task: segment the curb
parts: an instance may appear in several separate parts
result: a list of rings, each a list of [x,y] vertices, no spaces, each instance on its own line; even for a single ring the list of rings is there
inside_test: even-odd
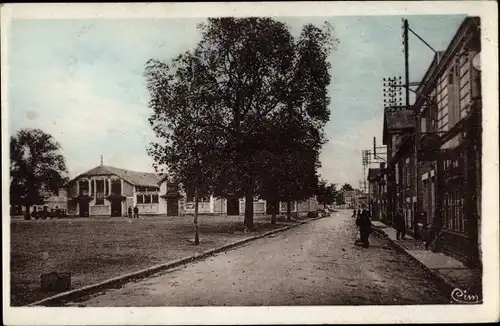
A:
[[[157,265],[144,269],[119,276],[94,284],[89,285],[76,289],[54,295],[40,300],[27,305],[24,307],[47,306],[57,306],[62,303],[74,300],[81,297],[102,291],[106,289],[112,288],[134,280],[142,279],[162,271],[164,271],[193,262],[198,261],[221,252],[234,248],[252,241],[260,239],[270,235],[288,230],[292,228],[300,226],[325,217],[318,217],[303,221],[299,220],[297,224],[287,226],[244,239],[233,242],[226,245],[208,250],[201,253]]]
[[[446,278],[441,274],[435,270],[430,268],[424,264],[414,256],[401,245],[388,237],[386,233],[382,229],[378,228],[374,228],[375,232],[388,240],[397,251],[405,254],[413,260],[413,262],[420,266],[422,269],[432,280],[446,296],[449,296],[455,288],[460,288],[460,286],[452,281]]]

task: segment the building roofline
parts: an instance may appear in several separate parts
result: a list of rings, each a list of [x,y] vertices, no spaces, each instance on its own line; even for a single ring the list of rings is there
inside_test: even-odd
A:
[[[462,40],[466,35],[467,31],[474,27],[479,28],[480,24],[480,17],[466,17],[461,24],[450,42],[448,46],[442,55],[434,70],[428,77],[429,81],[425,82],[425,78],[417,89],[417,94],[427,95],[432,88],[432,84],[435,82],[437,77],[440,76],[445,69],[448,65],[456,51],[458,51],[458,47]],[[417,95],[414,106],[419,108],[423,105],[425,98]],[[424,75],[424,79],[429,71],[432,70],[432,63],[428,69],[426,75]]]
[[[126,177],[117,174],[111,170],[107,169],[110,168],[120,170],[127,172],[139,173],[144,174],[155,174],[159,176],[161,176],[160,174],[152,172],[145,172],[137,171],[126,169],[119,168],[111,166],[104,165],[100,165],[90,169],[83,173],[81,173],[69,181],[65,184],[66,188],[68,186],[79,178],[84,176],[90,171],[100,166],[105,167],[108,172],[109,173],[99,174],[97,175],[102,175],[104,176],[109,175],[113,175],[121,178],[130,184],[134,186],[138,185],[136,184],[138,183],[134,182]]]

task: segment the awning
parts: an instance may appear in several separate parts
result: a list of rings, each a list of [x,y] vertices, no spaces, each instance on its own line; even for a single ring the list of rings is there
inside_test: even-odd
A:
[[[442,140],[440,136],[436,133],[428,133],[423,135],[420,142],[420,146],[418,154],[418,159],[422,161],[433,161],[437,160],[437,159],[440,154],[441,150]]]
[[[79,195],[71,199],[71,201],[90,201],[94,199],[92,196],[86,195]]]
[[[167,192],[166,194],[159,196],[166,199],[168,198],[173,199],[177,199],[182,197],[182,195],[178,192]]]
[[[112,194],[106,197],[107,200],[118,200],[122,201],[126,199],[126,197],[122,195],[118,194]]]

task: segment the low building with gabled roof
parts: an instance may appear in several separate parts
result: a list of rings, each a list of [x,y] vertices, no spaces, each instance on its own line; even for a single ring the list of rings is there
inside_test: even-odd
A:
[[[82,217],[95,216],[126,216],[129,207],[133,207],[137,206],[139,210],[139,214],[162,214],[166,212],[166,206],[160,195],[160,185],[161,175],[156,173],[140,172],[127,170],[101,164],[101,165],[79,175],[67,183],[68,205],[68,214]]]
[[[140,215],[160,215],[173,216],[193,214],[195,205],[193,195],[181,191],[180,187],[165,175],[154,173],[132,171],[101,164],[84,173],[79,175],[67,183],[68,209],[68,215],[84,217],[99,216],[109,216],[114,217],[127,216],[128,208],[137,206]],[[232,215],[239,215],[244,214],[245,200],[240,198],[217,198],[211,195],[199,199],[198,210],[199,214]],[[291,211],[295,214],[303,214],[317,209],[316,199],[310,199],[299,203],[292,203]],[[254,214],[270,214],[273,210],[270,205],[266,205],[266,201],[256,197],[254,201]],[[286,203],[280,203],[278,213],[286,213]]]

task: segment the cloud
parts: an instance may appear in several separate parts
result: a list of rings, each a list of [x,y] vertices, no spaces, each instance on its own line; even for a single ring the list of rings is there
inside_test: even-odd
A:
[[[105,158],[105,163],[125,168],[153,172],[151,159],[147,156],[146,147],[154,136],[147,120],[150,114],[147,89],[142,75],[145,63],[150,57],[169,58],[197,43],[196,20],[167,20],[155,23],[151,21],[103,21],[17,21],[13,23],[9,55],[9,129],[11,134],[22,128],[40,128],[54,136],[62,146],[71,175],[76,175],[99,164],[101,153]],[[169,28],[176,33],[165,33]]]
[[[103,20],[13,20],[10,30],[8,51],[9,71],[7,83],[9,133],[13,133],[21,128],[40,128],[50,133],[61,143],[72,176],[99,165],[101,153],[106,164],[137,170],[152,171],[151,162],[145,149],[154,136],[147,120],[149,116],[148,95],[142,74],[145,62],[150,58],[169,59],[195,46],[201,36],[195,26],[204,19],[179,19]],[[321,155],[322,167],[319,171],[330,181],[339,183],[348,182],[355,186],[362,177],[361,150],[372,148],[373,135],[380,139],[382,126],[382,77],[402,74],[402,54],[400,48],[400,17],[337,17],[304,17],[284,19],[296,34],[300,32],[301,26],[310,22],[321,25],[325,20],[331,21],[340,43],[337,50],[330,56],[332,80],[329,90],[331,98],[331,121],[324,130],[330,140],[324,147]],[[410,22],[420,34],[438,49],[445,48],[463,16],[442,16],[422,17],[412,16]],[[433,54],[413,40],[410,73],[412,79],[423,75]]]

